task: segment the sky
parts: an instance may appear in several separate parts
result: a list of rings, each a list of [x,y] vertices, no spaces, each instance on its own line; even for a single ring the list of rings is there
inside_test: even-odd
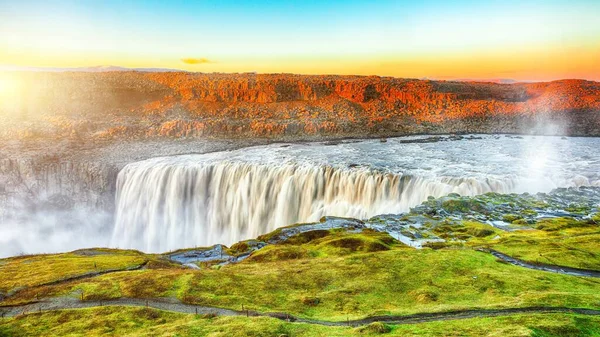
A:
[[[89,0],[67,1],[0,0],[0,65],[23,67],[86,67],[107,65],[136,68],[168,68],[202,72],[236,72],[373,75],[418,78],[453,79],[511,79],[527,81],[543,81],[568,78],[600,80],[600,0],[443,1],[437,0],[407,1],[266,1],[185,1]]]

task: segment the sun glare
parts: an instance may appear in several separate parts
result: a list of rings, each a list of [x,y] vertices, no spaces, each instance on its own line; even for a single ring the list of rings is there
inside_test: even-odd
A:
[[[18,82],[15,76],[11,74],[5,73],[0,73],[0,98],[5,99],[15,96],[18,90]]]

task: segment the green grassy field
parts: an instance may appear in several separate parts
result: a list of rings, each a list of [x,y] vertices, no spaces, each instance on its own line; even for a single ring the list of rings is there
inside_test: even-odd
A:
[[[19,287],[29,287],[94,272],[100,272],[115,269],[125,269],[137,266],[148,260],[145,255],[135,251],[102,249],[95,249],[93,255],[88,255],[84,253],[75,252],[64,254],[58,254],[23,256],[4,259],[0,259],[0,292],[4,292],[12,290]]]
[[[475,309],[521,308],[538,306],[600,309],[600,279],[552,273],[511,265],[478,248],[491,248],[526,261],[594,270],[600,270],[600,221],[597,214],[586,218],[544,218],[524,223],[522,214],[504,218],[513,231],[504,231],[475,220],[451,220],[431,218],[435,225],[426,225],[420,230],[422,234],[445,239],[420,249],[409,247],[387,234],[368,229],[359,232],[337,229],[309,231],[257,250],[242,262],[232,264],[200,263],[201,270],[189,269],[168,260],[167,256],[120,250],[92,249],[60,254],[16,257],[0,260],[0,307],[30,303],[47,298],[70,298],[84,302],[128,298],[146,299],[167,298],[194,305],[239,310],[246,309],[264,313],[275,312],[288,314],[301,318],[329,321],[343,321],[383,315],[405,315]],[[1,320],[0,336],[57,335],[85,335],[176,336],[328,336],[385,334],[401,336],[423,335],[442,336],[585,336],[600,335],[600,317],[565,314],[542,314],[456,320],[393,326],[377,324],[355,328],[292,323],[265,317],[208,317],[160,311],[147,308],[104,307],[28,314]],[[248,243],[243,242],[226,249],[229,254],[240,254],[248,250]],[[265,240],[281,233],[281,229],[259,238]],[[463,211],[463,205],[454,203],[452,207]]]
[[[521,315],[493,318],[477,318],[461,320],[401,325],[391,325],[376,323],[361,327],[330,327],[300,323],[288,323],[274,318],[256,317],[215,317],[175,313],[143,308],[130,308],[105,307],[91,309],[69,310],[33,314],[7,319],[0,319],[0,336],[80,336],[84,335],[89,337],[110,335],[119,336],[204,336],[222,337],[265,336],[291,336],[306,337],[329,336],[465,336],[524,336],[547,337],[596,336],[600,334],[600,317],[591,317],[567,314]]]
[[[473,308],[492,308],[534,306],[540,305],[596,308],[600,302],[600,280],[536,271],[503,263],[491,255],[468,248],[426,249],[419,250],[407,247],[385,234],[368,231],[362,234],[333,231],[326,235],[307,242],[305,238],[296,237],[283,244],[269,246],[258,251],[243,263],[207,268],[197,271],[166,264],[160,268],[118,272],[56,285],[25,289],[6,299],[4,303],[26,303],[41,297],[54,296],[71,296],[88,300],[105,300],[123,297],[142,298],[175,297],[186,303],[235,309],[247,308],[264,312],[285,312],[302,317],[330,320],[345,320],[375,315],[406,314]],[[23,264],[23,273],[33,267]],[[64,260],[71,260],[68,253]]]
[[[600,226],[590,221],[578,221],[566,218],[540,220],[536,225],[536,229],[522,230],[502,234],[498,240],[491,240],[490,247],[511,256],[527,261],[587,269],[600,270]]]

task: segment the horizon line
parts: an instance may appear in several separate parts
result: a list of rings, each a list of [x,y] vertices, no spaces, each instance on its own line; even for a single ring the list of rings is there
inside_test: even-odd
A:
[[[381,75],[373,74],[369,75],[351,74],[319,73],[270,72],[247,71],[241,72],[220,72],[216,71],[212,72],[193,71],[175,68],[131,67],[126,67],[111,65],[102,65],[85,67],[51,67],[29,66],[23,66],[0,64],[0,72],[23,72],[58,73],[62,72],[66,73],[70,72],[91,73],[143,72],[148,73],[178,73],[201,74],[229,74],[233,75],[237,74],[241,75],[245,74],[268,75],[288,75],[311,76],[335,76],[392,78],[399,79],[410,79],[426,81],[467,82],[493,83],[496,84],[508,84],[547,83],[561,81],[586,81],[600,83],[600,79],[598,80],[586,78],[559,78],[544,80],[534,79],[522,80],[518,80],[510,78],[472,78],[459,76],[453,77],[449,76],[433,77],[404,77],[388,75]]]

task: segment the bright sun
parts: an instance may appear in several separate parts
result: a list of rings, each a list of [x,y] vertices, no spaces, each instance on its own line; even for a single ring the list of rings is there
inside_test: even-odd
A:
[[[13,93],[15,92],[15,84],[11,77],[5,74],[0,74],[0,97],[8,97]]]
[[[14,115],[14,111],[18,111],[18,105],[22,104],[21,91],[23,84],[22,80],[19,75],[19,74],[7,72],[0,72],[0,124],[2,124],[7,116]]]
[[[18,93],[21,83],[15,74],[7,73],[0,73],[0,97],[1,103],[6,103],[6,100],[16,97]]]

